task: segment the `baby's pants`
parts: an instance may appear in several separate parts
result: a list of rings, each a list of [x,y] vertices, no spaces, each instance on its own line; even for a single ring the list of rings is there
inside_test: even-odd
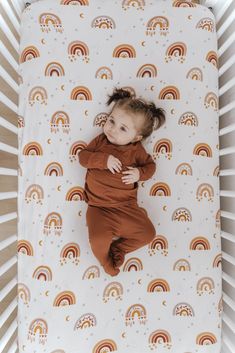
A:
[[[147,212],[139,207],[137,203],[132,205],[121,205],[117,207],[112,207],[94,206],[88,205],[86,216],[87,223],[89,234],[89,239],[92,250],[94,254],[102,266],[105,266],[110,261],[110,257],[115,258],[115,262],[114,265],[120,266],[124,261],[125,254],[136,250],[149,243],[154,239],[156,232],[154,227],[147,215]],[[113,241],[113,237],[121,237],[118,239]]]

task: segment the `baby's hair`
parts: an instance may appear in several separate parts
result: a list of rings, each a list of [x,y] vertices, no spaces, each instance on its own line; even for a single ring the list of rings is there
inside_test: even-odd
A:
[[[109,98],[105,104],[110,105],[114,100],[115,104],[113,108],[121,108],[127,111],[134,113],[143,114],[145,120],[141,130],[141,134],[145,140],[149,135],[150,136],[153,131],[158,129],[164,124],[165,120],[165,111],[161,108],[157,108],[153,102],[147,102],[143,99],[138,99],[134,98],[131,92],[127,90],[115,88],[112,94],[113,95],[109,95],[108,94]]]

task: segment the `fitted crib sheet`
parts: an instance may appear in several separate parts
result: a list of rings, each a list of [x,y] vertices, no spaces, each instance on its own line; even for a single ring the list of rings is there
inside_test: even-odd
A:
[[[221,345],[221,317],[222,311],[219,188],[218,91],[217,43],[214,15],[205,7],[185,1],[162,1],[48,0],[37,2],[26,8],[22,15],[20,54],[19,144],[18,257],[18,297],[19,353],[107,353],[111,352],[146,353],[152,351],[182,353],[219,353]],[[119,275],[113,278],[105,273],[90,249],[85,215],[87,207],[83,194],[86,170],[78,163],[78,154],[102,129],[108,111],[105,102],[114,87],[125,87],[137,96],[152,100],[166,111],[166,123],[142,144],[155,160],[157,168],[152,178],[144,182],[139,182],[138,202],[147,212],[157,231],[155,239],[147,246],[127,255]]]

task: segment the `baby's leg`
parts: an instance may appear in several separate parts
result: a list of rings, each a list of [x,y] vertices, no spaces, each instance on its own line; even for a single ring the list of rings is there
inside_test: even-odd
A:
[[[125,254],[129,253],[138,249],[150,243],[154,238],[156,234],[156,231],[152,223],[145,212],[138,206],[128,207],[129,208],[124,207],[122,208],[121,221],[121,228],[122,236],[111,244],[110,249],[111,256],[113,257],[114,267],[119,268],[123,263],[125,258]]]
[[[112,224],[112,220],[109,213],[103,208],[96,207],[92,206],[88,206],[86,217],[87,217],[87,224],[89,232],[89,239],[92,250],[95,256],[103,267],[105,271],[112,276],[118,275],[119,270],[114,268],[112,259],[109,252],[111,242],[113,237]]]

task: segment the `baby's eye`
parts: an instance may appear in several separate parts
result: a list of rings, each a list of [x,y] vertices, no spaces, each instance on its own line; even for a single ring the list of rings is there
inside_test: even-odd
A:
[[[126,129],[124,127],[120,128],[124,131],[126,131]]]

